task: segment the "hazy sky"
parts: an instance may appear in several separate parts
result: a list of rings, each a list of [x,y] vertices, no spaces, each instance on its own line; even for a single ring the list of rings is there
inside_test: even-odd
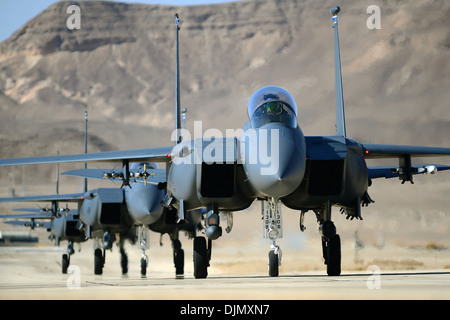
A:
[[[0,0],[0,42],[11,36],[13,32],[14,32],[31,19],[47,8],[51,4],[56,2],[59,0]],[[179,5],[194,5],[236,1],[234,0],[122,0],[117,2],[139,3],[154,4]]]

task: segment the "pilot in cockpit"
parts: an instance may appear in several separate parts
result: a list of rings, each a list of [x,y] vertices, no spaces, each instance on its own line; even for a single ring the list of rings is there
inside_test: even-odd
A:
[[[248,112],[252,128],[259,128],[270,122],[281,123],[291,128],[295,128],[297,125],[297,108],[293,97],[285,90],[281,88],[273,86],[261,88],[253,94],[248,105]]]

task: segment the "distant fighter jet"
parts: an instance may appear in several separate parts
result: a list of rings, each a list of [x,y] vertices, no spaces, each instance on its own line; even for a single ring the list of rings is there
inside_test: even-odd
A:
[[[179,237],[179,231],[185,231],[189,234],[193,234],[201,221],[202,215],[200,210],[189,211],[189,222],[178,223],[176,210],[170,207],[162,205],[166,195],[165,191],[152,184],[152,179],[159,181],[165,180],[165,171],[159,169],[156,163],[133,163],[127,171],[133,176],[133,188],[127,180],[127,188],[103,188],[88,190],[86,180],[84,186],[85,192],[70,194],[59,194],[59,165],[57,169],[56,194],[24,197],[0,198],[0,202],[51,202],[51,209],[18,209],[19,211],[38,212],[18,215],[4,215],[0,217],[4,219],[16,219],[5,223],[32,227],[44,227],[51,233],[51,238],[56,240],[57,246],[63,239],[68,241],[67,254],[62,255],[62,273],[67,273],[70,262],[70,257],[74,252],[73,243],[79,243],[91,238],[98,242],[94,251],[94,274],[102,274],[107,250],[112,248],[118,234],[120,248],[122,273],[126,274],[128,270],[128,260],[124,247],[124,241],[128,239],[133,245],[137,238],[142,251],[141,266],[141,275],[145,277],[148,263],[148,258],[144,251],[148,248],[148,228],[156,232],[169,235],[172,242],[173,254],[176,276],[184,275],[184,253]],[[115,170],[85,169],[72,170],[63,174],[88,178],[95,178],[115,180],[123,178],[122,172]],[[73,202],[77,204],[77,210],[72,210],[58,207],[59,202]],[[87,149],[87,112],[86,114],[85,153]],[[31,222],[16,221],[17,219],[25,219]],[[136,238],[136,226],[138,233]]]
[[[117,233],[120,237],[120,248],[123,273],[127,273],[127,259],[123,246],[124,239],[129,239],[133,244],[136,239],[135,225],[138,227],[139,244],[142,251],[141,268],[141,274],[145,276],[148,260],[145,252],[148,242],[147,227],[152,230],[161,234],[168,233],[171,239],[174,253],[174,262],[177,275],[182,275],[184,271],[184,252],[178,237],[179,231],[194,232],[202,217],[200,211],[196,210],[189,213],[189,223],[178,223],[177,212],[172,208],[163,207],[160,203],[164,201],[165,191],[152,184],[137,183],[131,188],[100,188],[81,193],[7,198],[0,198],[0,202],[52,202],[52,209],[38,214],[12,215],[0,216],[0,218],[25,219],[30,219],[32,223],[20,223],[35,228],[37,219],[51,219],[50,224],[41,225],[48,228],[57,240],[69,240],[68,253],[63,256],[63,273],[66,273],[73,250],[73,242],[82,242],[90,238],[95,239],[101,239],[101,244],[94,250],[94,274],[102,274],[105,258],[106,249],[111,249]],[[159,171],[154,165],[137,163],[133,165],[130,171],[145,175],[145,172],[154,177],[159,175]],[[58,202],[74,202],[79,206],[77,210],[66,210],[57,208]],[[145,166],[151,172],[142,171]],[[91,169],[80,169],[89,171]]]
[[[206,207],[205,228],[206,238],[198,233],[194,239],[194,277],[206,278],[211,257],[212,242],[221,236],[222,232],[219,219],[219,212],[227,213],[227,230],[231,229],[232,213],[247,208],[256,200],[262,201],[264,236],[270,239],[269,264],[269,276],[278,276],[281,259],[281,251],[275,240],[282,236],[281,204],[301,212],[300,223],[302,228],[304,214],[311,210],[316,214],[322,239],[323,256],[329,276],[341,275],[341,242],[332,219],[332,206],[338,207],[350,218],[361,219],[361,207],[373,202],[368,193],[372,179],[398,177],[403,183],[407,181],[412,183],[414,174],[433,173],[439,170],[449,170],[450,166],[430,165],[413,165],[412,160],[419,156],[450,156],[450,148],[443,148],[361,143],[346,137],[337,18],[340,7],[331,8],[335,42],[336,110],[336,136],[304,136],[297,122],[297,106],[291,94],[284,89],[274,86],[261,88],[252,95],[247,106],[248,118],[241,137],[219,137],[182,141],[181,133],[177,132],[176,146],[74,155],[0,160],[0,166],[64,162],[93,161],[122,161],[121,179],[126,186],[134,174],[129,165],[133,162],[166,162],[165,177],[155,178],[153,182],[168,193],[164,205],[177,213],[179,221],[189,220],[188,212]],[[180,132],[179,53],[178,43],[179,19],[176,15],[176,130]],[[398,165],[387,167],[368,167],[365,160],[375,158],[398,158]],[[101,195],[95,200],[86,195],[85,202],[102,201]]]
[[[67,273],[70,262],[70,257],[74,252],[73,244],[87,241],[87,237],[85,235],[83,230],[78,229],[79,221],[76,217],[77,213],[76,210],[72,210],[60,208],[54,211],[45,209],[17,209],[14,211],[20,211],[39,212],[37,213],[33,213],[14,215],[4,215],[0,216],[1,219],[16,219],[5,221],[6,224],[8,224],[29,227],[33,230],[36,228],[40,228],[47,229],[51,234],[49,238],[56,241],[56,245],[59,245],[61,241],[68,241],[67,252],[63,254],[61,263],[62,269],[62,273]],[[21,221],[22,218],[28,221]]]

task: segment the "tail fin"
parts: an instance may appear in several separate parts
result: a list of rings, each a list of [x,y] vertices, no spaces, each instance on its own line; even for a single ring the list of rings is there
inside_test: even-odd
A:
[[[175,14],[176,34],[176,42],[175,46],[176,52],[175,79],[176,80],[175,87],[175,129],[177,133],[177,139],[175,145],[181,142],[181,117],[180,94],[180,81],[179,58],[179,29],[180,31],[179,22],[180,22],[179,18],[178,13]]]
[[[57,163],[56,170],[56,193],[58,196],[59,192],[59,174],[60,176],[59,167],[59,163]],[[58,157],[60,153],[58,149],[57,153]]]
[[[87,133],[88,127],[88,114],[86,109],[85,112],[85,129],[84,146],[84,153],[87,154],[87,137],[88,131]],[[88,181],[86,177],[84,180],[84,185],[83,189],[85,193],[86,192],[88,191]],[[87,164],[85,161],[84,165],[84,169],[87,169]]]
[[[345,116],[344,107],[343,91],[341,70],[340,51],[339,45],[338,26],[337,15],[340,11],[340,7],[336,6],[336,7],[331,8],[330,13],[331,11],[332,16],[334,32],[335,59],[335,75],[336,97],[336,134],[340,136],[346,136]]]

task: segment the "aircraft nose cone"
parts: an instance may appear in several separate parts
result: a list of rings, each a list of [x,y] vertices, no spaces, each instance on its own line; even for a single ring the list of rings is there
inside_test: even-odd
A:
[[[158,219],[159,219],[163,212],[163,209],[159,202],[163,199],[160,189],[159,191],[156,186],[139,184],[135,184],[132,189],[126,189],[126,194],[125,194],[127,205],[128,210],[133,219],[138,222],[145,224],[149,224],[154,223]]]
[[[297,162],[293,160],[296,154],[295,149],[287,149],[280,153],[281,158],[279,159],[278,170],[274,170],[274,173],[261,174],[261,177],[257,179],[258,189],[265,195],[271,197],[283,197],[293,192],[299,185],[303,177],[303,173],[304,169],[298,164],[302,161]]]
[[[305,144],[303,135],[299,129],[288,128],[282,125],[271,124],[263,130],[258,129],[257,134],[247,140],[248,147],[246,153],[259,155],[259,161],[252,163],[251,159],[246,160],[245,165],[249,181],[259,196],[270,197],[283,197],[293,192],[300,184],[303,178],[305,169],[306,157]],[[264,133],[268,135],[266,138],[263,137]],[[268,154],[269,157],[265,158]]]

